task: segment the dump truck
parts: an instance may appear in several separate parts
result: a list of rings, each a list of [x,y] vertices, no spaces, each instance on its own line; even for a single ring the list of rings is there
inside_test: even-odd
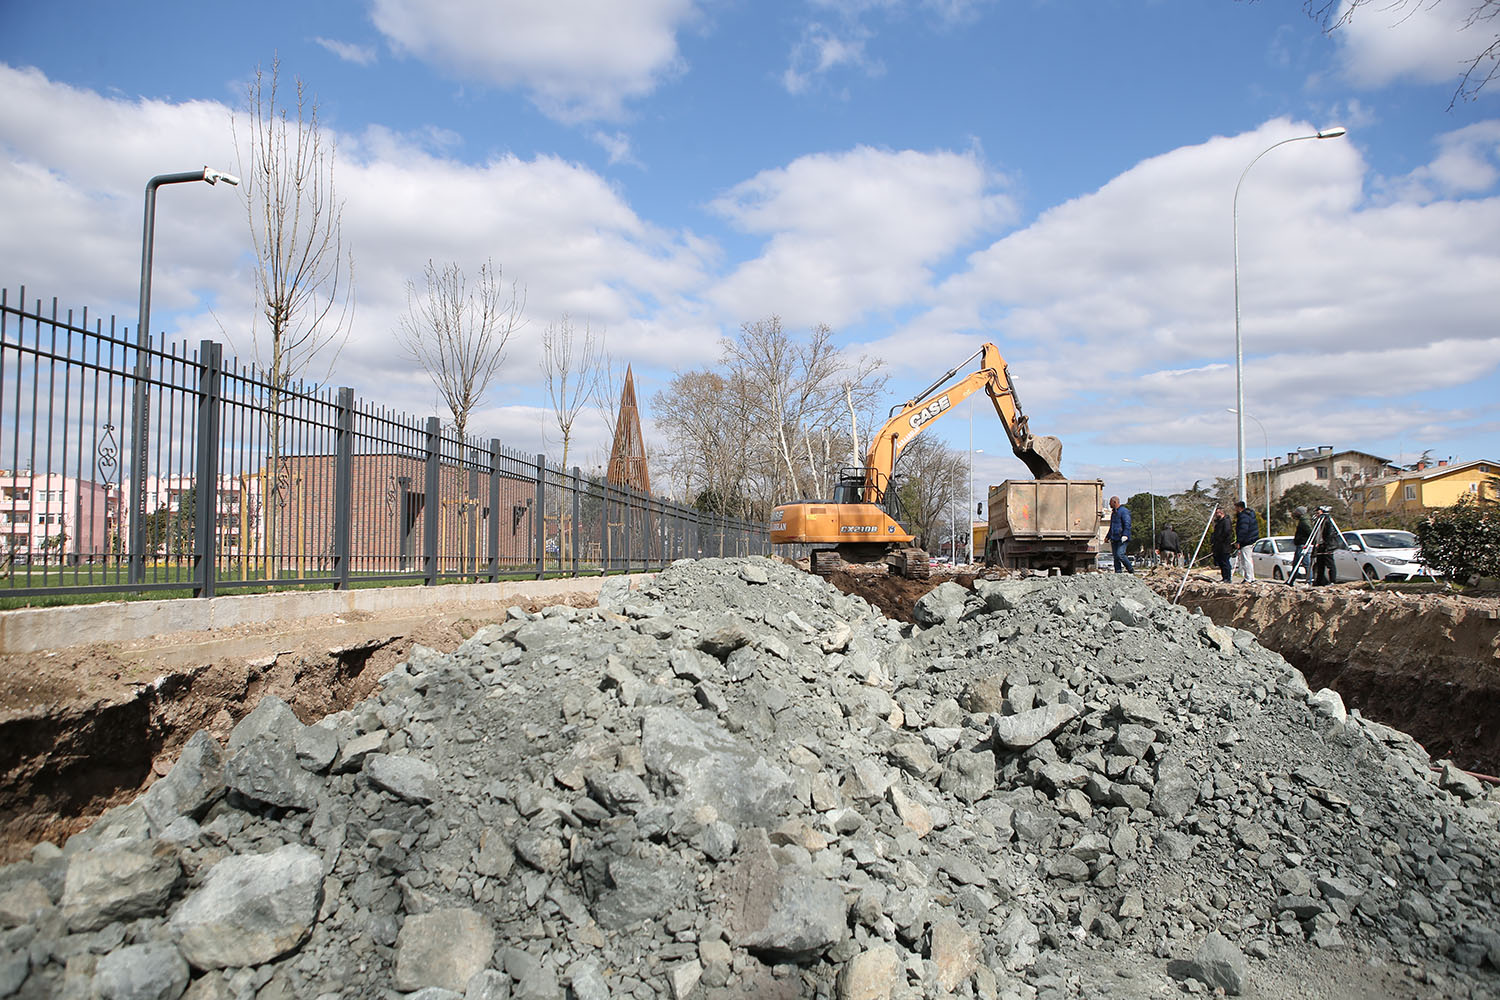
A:
[[[1009,569],[1046,570],[1070,574],[1094,568],[1107,526],[1103,503],[1103,480],[1052,478],[1048,479],[1007,480],[988,489],[989,528],[984,551],[986,564]]]

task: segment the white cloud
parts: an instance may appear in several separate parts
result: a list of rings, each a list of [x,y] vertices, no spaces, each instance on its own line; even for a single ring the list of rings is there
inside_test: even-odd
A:
[[[373,65],[377,59],[377,53],[374,47],[369,45],[363,45],[315,36],[314,42],[340,59],[361,66]]]
[[[476,165],[448,158],[426,130],[409,137],[374,127],[359,136],[339,136],[337,186],[344,203],[345,241],[354,249],[358,302],[352,335],[340,354],[333,381],[355,386],[361,396],[414,413],[433,412],[433,390],[395,348],[391,333],[405,304],[405,282],[420,278],[426,260],[457,261],[472,272],[489,257],[526,290],[528,325],[512,341],[499,405],[476,417],[474,432],[485,435],[532,425],[505,411],[533,403],[541,331],[564,312],[607,331],[613,350],[644,365],[698,364],[715,356],[717,331],[692,304],[718,251],[697,238],[658,229],[639,218],[605,179],[585,168],[553,157],[499,157]],[[93,316],[114,313],[133,328],[139,277],[142,192],[149,176],[211,164],[236,170],[227,106],[211,102],[169,103],[110,98],[49,81],[41,72],[0,66],[0,87],[9,97],[0,108],[0,197],[9,206],[8,225],[0,228],[0,273],[10,287],[25,283],[29,297],[58,295],[65,307],[89,305]],[[254,312],[244,204],[235,188],[186,183],[160,189],[157,208],[152,325],[174,340],[224,339],[243,362],[254,359],[249,327]]]
[[[1364,3],[1350,13],[1351,0],[1343,0],[1338,17],[1348,16],[1348,21],[1333,32],[1346,76],[1357,85],[1378,87],[1403,79],[1426,83],[1456,81],[1474,57],[1487,42],[1476,30],[1464,30],[1464,23],[1474,5],[1466,0],[1435,2],[1424,0]]]
[[[1236,182],[1252,159],[1279,139],[1312,131],[1306,123],[1277,119],[1252,132],[1182,148],[1144,161],[1098,190],[1045,212],[1034,223],[973,254],[963,269],[938,285],[933,307],[873,347],[876,353],[923,376],[956,362],[982,340],[994,340],[1007,356],[1035,431],[1063,435],[1074,457],[1135,440],[1193,449],[1224,437],[1225,409],[1234,399],[1234,337],[1231,202]],[[1421,393],[1456,393],[1494,382],[1500,354],[1493,318],[1494,289],[1500,286],[1500,196],[1477,197],[1484,171],[1453,168],[1451,146],[1484,145],[1489,127],[1465,130],[1424,169],[1426,175],[1463,178],[1464,201],[1443,200],[1431,191],[1420,200],[1362,201],[1365,166],[1351,139],[1297,143],[1273,152],[1246,174],[1239,200],[1241,294],[1247,409],[1267,423],[1273,444],[1315,437],[1357,442],[1392,435]]]
[[[769,238],[763,254],[740,267],[714,289],[710,297],[726,314],[745,318],[777,313],[794,326],[823,322],[839,327],[864,316],[926,298],[935,266],[978,235],[1009,222],[1015,213],[1010,198],[994,190],[998,180],[974,155],[948,152],[883,151],[861,146],[847,153],[803,156],[784,168],[766,171],[732,189],[712,206],[741,230]]]
[[[782,78],[784,88],[791,94],[803,93],[827,79],[834,71],[846,68],[861,71],[867,76],[879,76],[883,71],[882,63],[866,56],[865,45],[870,33],[859,26],[846,27],[842,33],[821,23],[814,23],[806,26],[801,37],[793,47],[787,68]]]
[[[1383,184],[1386,196],[1397,200],[1424,203],[1440,197],[1461,197],[1493,190],[1500,179],[1500,120],[1481,121],[1438,137],[1439,152],[1431,163],[1422,165],[1404,176]]]
[[[676,33],[699,16],[694,0],[550,0],[544,4],[523,0],[452,0],[438,5],[414,0],[371,0],[372,21],[394,47],[460,78],[524,89],[542,112],[569,123],[620,119],[629,100],[644,96],[682,69]]]

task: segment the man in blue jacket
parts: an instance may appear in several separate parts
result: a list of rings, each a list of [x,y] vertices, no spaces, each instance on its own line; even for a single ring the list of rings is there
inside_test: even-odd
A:
[[[1109,502],[1112,509],[1108,538],[1111,544],[1114,560],[1114,572],[1133,573],[1133,566],[1126,554],[1126,548],[1131,532],[1131,513],[1127,507],[1122,506],[1118,496],[1112,496]]]
[[[1252,557],[1252,547],[1259,538],[1258,522],[1255,513],[1249,510],[1244,500],[1236,500],[1236,542],[1239,547],[1238,554],[1238,562],[1244,582],[1254,582],[1254,573]]]

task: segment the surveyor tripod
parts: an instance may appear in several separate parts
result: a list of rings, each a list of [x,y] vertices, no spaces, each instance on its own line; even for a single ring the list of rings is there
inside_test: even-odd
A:
[[[1314,552],[1322,546],[1326,528],[1331,525],[1341,547],[1348,547],[1342,532],[1328,510],[1324,508],[1319,510],[1313,521],[1311,532],[1306,542],[1299,547],[1286,581],[1289,586],[1294,584],[1299,569],[1306,569],[1309,583],[1314,581],[1312,562]],[[1330,565],[1329,584],[1337,581],[1336,569]],[[1327,555],[1332,559],[1331,550]]]

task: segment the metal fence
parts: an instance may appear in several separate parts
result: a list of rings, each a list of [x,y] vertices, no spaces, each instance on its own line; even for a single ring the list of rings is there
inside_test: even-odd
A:
[[[36,303],[27,310],[24,287],[15,303],[0,289],[0,597],[74,593],[189,591],[200,597],[232,591],[493,580],[653,569],[677,558],[770,553],[767,526],[706,514],[504,448],[497,439],[460,438],[436,417],[412,417],[356,398],[352,389],[273,383],[264,372],[223,359],[220,344],[139,346],[122,326]]]

